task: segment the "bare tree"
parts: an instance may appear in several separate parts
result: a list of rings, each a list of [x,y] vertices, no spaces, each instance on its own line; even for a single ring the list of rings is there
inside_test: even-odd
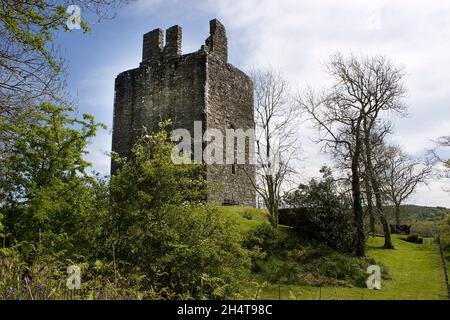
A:
[[[418,185],[425,183],[431,176],[433,168],[432,164],[428,161],[413,159],[403,152],[399,146],[382,146],[382,153],[385,158],[384,162],[385,162],[383,173],[385,193],[389,200],[395,207],[395,221],[398,226],[401,222],[400,207],[403,202],[414,193]]]
[[[335,85],[327,92],[317,95],[311,90],[304,95],[299,97],[298,101],[309,117],[308,118],[319,131],[321,135],[319,141],[323,143],[324,150],[329,152],[341,154],[343,158],[349,161],[351,176],[351,185],[353,204],[353,211],[357,236],[356,255],[361,256],[365,256],[365,245],[366,239],[364,227],[364,215],[362,203],[361,178],[361,171],[360,171],[363,148],[363,140],[362,123],[365,112],[363,107],[354,103],[349,88],[345,86],[344,78],[335,65],[332,60],[328,71],[335,81]]]
[[[439,138],[438,141],[437,140],[439,146],[448,147],[450,147],[450,136],[443,136]]]
[[[297,157],[299,148],[296,136],[297,127],[296,126],[297,120],[296,107],[291,98],[288,83],[281,73],[273,70],[253,70],[251,76],[254,84],[255,102],[255,134],[257,175],[254,187],[257,193],[263,200],[269,212],[271,225],[278,226],[278,210],[280,205],[283,189],[290,176],[295,173],[293,162]]]
[[[364,127],[364,156],[363,160],[364,168],[364,180],[366,188],[367,197],[373,196],[375,200],[375,207],[370,208],[374,217],[377,217],[382,227],[385,241],[383,247],[387,249],[394,249],[391,238],[391,232],[389,224],[384,212],[384,196],[382,188],[383,185],[381,173],[383,165],[382,158],[378,156],[379,152],[377,152],[384,142],[384,137],[391,132],[391,127],[389,123],[383,122],[378,125],[374,125],[371,129],[367,129],[367,120],[365,120]],[[369,200],[373,202],[373,198]]]
[[[403,112],[404,108],[401,100],[406,92],[401,83],[404,73],[402,69],[394,67],[390,61],[381,56],[359,58],[352,56],[345,58],[340,54],[335,54],[327,65],[327,71],[334,81],[332,88],[317,97],[313,92],[298,100],[309,116],[311,121],[323,134],[320,139],[328,151],[342,155],[341,160],[348,160],[351,174],[354,214],[358,237],[358,246],[355,252],[361,256],[365,254],[365,234],[363,218],[363,208],[362,179],[366,177],[364,184],[367,202],[376,213],[380,220],[385,234],[385,248],[392,248],[389,226],[383,214],[382,193],[379,180],[374,169],[372,150],[372,142],[374,135],[379,135],[375,138],[380,141],[389,132],[390,124],[382,120],[382,112]],[[375,209],[373,208],[372,195],[375,199]]]
[[[444,159],[441,154],[440,156],[440,151],[439,149],[447,147],[450,147],[450,136],[443,136],[438,138],[435,142],[435,147],[431,150],[430,151],[432,158],[437,162],[442,164],[444,168],[445,169],[441,170],[437,176],[441,178],[450,178],[450,159]],[[450,192],[450,189],[446,189],[444,190]]]

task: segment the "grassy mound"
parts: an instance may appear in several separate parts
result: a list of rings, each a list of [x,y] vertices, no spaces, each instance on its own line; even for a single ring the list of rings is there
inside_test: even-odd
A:
[[[255,253],[252,275],[253,279],[244,293],[243,298],[260,299],[341,299],[402,299],[409,300],[432,299],[447,299],[442,268],[438,248],[433,242],[426,238],[423,244],[410,243],[402,240],[400,236],[393,235],[394,250],[383,249],[383,237],[369,237],[368,242],[367,259],[362,259],[340,253],[318,243],[300,241],[288,227],[280,226],[275,234],[269,234],[273,240],[258,238],[258,229],[260,236],[265,233],[263,225],[268,224],[267,212],[261,209],[234,207],[220,207],[219,209],[238,225],[247,242],[259,243],[262,249]],[[368,276],[365,272],[368,263],[381,265],[382,271],[382,290],[368,290],[364,284]]]
[[[332,249],[325,245],[315,242],[300,240],[295,234],[293,229],[282,225],[277,229],[271,228],[268,222],[267,212],[261,209],[237,207],[219,207],[221,211],[237,224],[244,236],[244,246],[253,251],[252,264],[252,279],[257,283],[292,285],[321,286],[333,285],[350,287],[354,286],[363,287],[367,278],[365,271],[368,265],[376,263],[372,258],[359,259],[349,254],[344,254]]]
[[[238,226],[242,233],[245,233],[262,224],[263,223],[268,223],[268,213],[266,210],[246,207],[224,206],[219,206],[218,208],[220,212],[227,216],[228,218]]]

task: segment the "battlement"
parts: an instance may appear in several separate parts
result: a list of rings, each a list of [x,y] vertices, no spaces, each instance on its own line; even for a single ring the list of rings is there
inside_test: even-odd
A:
[[[214,19],[210,21],[210,36],[206,40],[206,48],[207,52],[213,55],[226,62],[228,58],[228,43],[226,35],[226,31],[225,28],[219,20]]]
[[[158,61],[162,58],[172,58],[182,56],[182,28],[177,25],[168,28],[165,32],[165,46],[164,43],[164,30],[157,28],[143,35],[143,51],[142,60],[143,62],[154,61]],[[219,20],[214,19],[210,21],[210,35],[206,40],[200,51],[214,56],[223,61],[227,62],[228,53],[226,32],[225,28]]]
[[[146,33],[143,38],[142,62],[138,67],[121,73],[116,77],[115,86],[112,150],[123,157],[130,157],[132,148],[144,132],[160,131],[159,123],[164,120],[172,120],[173,129],[186,129],[193,137],[199,129],[195,123],[201,123],[202,135],[209,129],[218,130],[224,134],[230,128],[246,131],[254,129],[253,86],[251,79],[244,73],[227,61],[228,52],[226,30],[218,20],[214,19],[209,22],[209,35],[199,50],[186,54],[182,54],[182,28],[176,25],[165,30],[159,28]],[[255,192],[251,179],[255,179],[255,165],[248,163],[244,168],[229,164],[219,164],[207,165],[203,173],[206,182],[205,189],[206,200],[213,203],[255,206]],[[249,141],[243,152],[249,160],[254,148]],[[121,164],[112,159],[111,166],[112,176],[120,168]],[[194,150],[197,148],[194,142]]]
[[[155,60],[159,59],[162,53],[164,42],[164,38],[163,29],[157,28],[143,35],[143,53],[142,60],[144,61]]]
[[[163,51],[163,54],[168,57],[177,57],[181,55],[182,51],[182,30],[180,26],[176,25],[166,30],[166,44]]]

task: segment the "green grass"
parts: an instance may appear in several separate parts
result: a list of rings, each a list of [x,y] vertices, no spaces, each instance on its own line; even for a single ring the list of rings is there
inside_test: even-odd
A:
[[[370,237],[367,246],[367,255],[372,257],[388,270],[390,280],[382,280],[382,290],[370,290],[365,288],[349,287],[321,287],[269,284],[258,290],[256,284],[251,284],[243,294],[243,298],[274,299],[300,299],[305,300],[330,299],[349,300],[353,299],[410,300],[427,300],[448,299],[438,246],[430,241],[426,241],[423,245],[411,243],[401,240],[401,236],[393,235],[394,250],[382,249],[383,237]],[[244,233],[261,223],[267,222],[267,211],[259,209],[238,207],[219,207],[219,209],[237,224]]]
[[[360,288],[332,287],[319,288],[315,287],[280,285],[272,284],[261,290],[257,299],[295,299],[314,300],[318,299],[345,300],[361,299],[372,300],[432,300],[447,299],[443,273],[438,249],[435,244],[428,244],[422,245],[409,243],[401,240],[397,235],[393,240],[396,250],[390,250],[382,249],[383,238],[370,237],[368,244],[368,254],[388,268],[391,280],[382,280],[382,290],[372,290]],[[256,295],[256,289],[252,289],[254,293],[253,299]]]
[[[239,227],[242,232],[246,232],[250,230],[259,224],[268,222],[268,214],[266,210],[246,207],[222,206],[217,207],[221,212],[227,216]]]

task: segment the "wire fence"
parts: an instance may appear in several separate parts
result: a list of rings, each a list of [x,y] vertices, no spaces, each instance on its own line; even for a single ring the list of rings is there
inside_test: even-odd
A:
[[[443,270],[445,277],[445,281],[447,292],[448,299],[450,299],[450,287],[448,274],[447,269],[445,253],[440,239],[440,236],[438,236],[437,239],[437,245],[438,243],[441,258]]]
[[[365,288],[319,287],[307,287],[299,289],[291,288],[288,286],[281,285],[268,289],[262,289],[253,299],[260,300],[272,299],[277,300],[445,300],[449,299],[446,290],[396,290],[388,288],[379,290],[372,290]]]

